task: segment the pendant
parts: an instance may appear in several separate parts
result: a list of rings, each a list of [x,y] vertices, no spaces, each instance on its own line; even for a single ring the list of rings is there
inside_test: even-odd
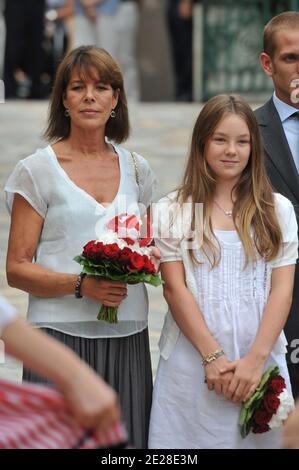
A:
[[[228,217],[232,217],[232,211],[225,211],[225,213]]]

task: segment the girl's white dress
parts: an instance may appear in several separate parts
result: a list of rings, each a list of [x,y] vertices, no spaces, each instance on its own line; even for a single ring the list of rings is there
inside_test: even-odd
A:
[[[240,406],[224,399],[213,391],[209,391],[204,381],[204,371],[199,354],[180,331],[168,359],[160,357],[159,365],[155,384],[150,427],[149,448],[279,448],[279,432],[273,431],[257,435],[250,433],[245,439],[241,438],[238,426]],[[297,256],[297,228],[295,215],[290,202],[281,196],[276,196],[276,205],[286,206],[288,214],[283,215],[282,226],[284,240],[289,239],[279,257],[271,265],[259,257],[255,263],[250,263],[244,271],[244,251],[237,232],[216,230],[215,234],[221,246],[221,260],[217,267],[211,270],[201,253],[197,253],[203,264],[193,268],[197,291],[197,301],[209,330],[222,347],[230,362],[247,354],[255,339],[267,300],[272,268],[295,263]],[[272,352],[265,367],[274,364],[278,365],[281,374],[285,379],[289,390],[291,390],[284,350],[284,337],[283,332]],[[178,245],[174,241],[158,240],[158,245],[162,252],[162,261],[174,261],[180,259]]]

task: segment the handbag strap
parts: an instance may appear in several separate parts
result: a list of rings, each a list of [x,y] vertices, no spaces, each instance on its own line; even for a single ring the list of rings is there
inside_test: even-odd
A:
[[[135,177],[137,185],[139,186],[139,176],[138,165],[137,158],[134,152],[131,152],[131,155],[133,162],[135,170]]]

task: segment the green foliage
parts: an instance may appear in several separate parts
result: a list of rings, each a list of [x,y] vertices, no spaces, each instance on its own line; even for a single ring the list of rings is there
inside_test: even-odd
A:
[[[96,263],[89,260],[83,255],[74,257],[74,261],[82,265],[82,272],[92,276],[96,276],[116,281],[120,281],[132,285],[137,284],[141,282],[149,284],[157,287],[163,283],[159,273],[153,274],[148,274],[140,272],[136,270],[128,272],[125,266],[118,263],[113,263],[108,260],[102,260]],[[96,319],[101,320],[111,323],[117,323],[117,307],[108,307],[103,304]]]
[[[94,263],[81,255],[75,257],[74,260],[83,266],[82,272],[90,275],[97,276],[112,280],[124,282],[132,285],[141,282],[147,283],[156,287],[162,284],[161,276],[158,273],[154,274],[148,274],[140,272],[136,270],[132,271],[128,273],[126,267],[117,263],[113,263],[107,260],[102,260],[98,263]]]

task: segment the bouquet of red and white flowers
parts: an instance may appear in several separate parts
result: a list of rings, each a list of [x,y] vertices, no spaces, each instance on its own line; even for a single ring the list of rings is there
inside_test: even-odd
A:
[[[254,394],[242,406],[239,421],[241,435],[244,439],[248,435],[251,430],[254,433],[263,433],[275,428],[280,427],[287,418],[289,414],[294,408],[294,400],[287,390],[284,378],[279,375],[279,368],[276,366],[271,366],[263,375],[261,381]]]
[[[151,249],[146,246],[152,241],[150,237],[144,238],[140,238],[141,221],[134,215],[129,215],[125,213],[115,217],[109,221],[106,227],[107,229],[98,240],[89,241],[83,248],[83,253],[79,256],[77,256],[73,259],[83,266],[82,272],[90,275],[97,276],[130,284],[136,284],[142,282],[150,284],[154,286],[158,286],[163,282],[150,259]],[[102,305],[98,315],[96,319],[106,321],[110,323],[118,323],[117,307],[110,307]]]

